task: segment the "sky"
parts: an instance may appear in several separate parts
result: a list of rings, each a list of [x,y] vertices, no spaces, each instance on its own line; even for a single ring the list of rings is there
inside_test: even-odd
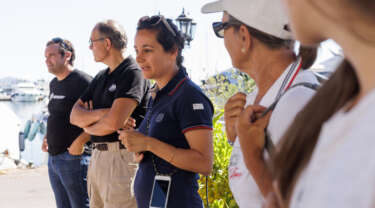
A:
[[[190,48],[185,48],[183,55],[185,59],[184,64],[192,79],[197,82],[211,75],[232,67],[231,62],[224,45],[223,40],[215,36],[211,26],[212,22],[221,20],[222,14],[201,14],[200,9],[204,4],[214,0],[139,0],[133,1],[123,0],[17,0],[0,0],[1,4],[0,9],[0,59],[1,65],[0,78],[11,76],[30,80],[43,79],[50,80],[54,76],[48,73],[45,63],[44,52],[46,43],[55,36],[70,40],[74,45],[76,52],[75,67],[88,73],[93,76],[100,70],[107,67],[103,64],[95,63],[88,43],[91,31],[97,22],[107,19],[114,19],[124,26],[129,40],[128,47],[128,52],[135,57],[134,46],[134,38],[138,19],[146,15],[154,15],[159,13],[169,18],[175,19],[181,14],[183,7],[189,17],[193,18],[197,25],[196,33]],[[324,58],[328,57],[326,52]]]

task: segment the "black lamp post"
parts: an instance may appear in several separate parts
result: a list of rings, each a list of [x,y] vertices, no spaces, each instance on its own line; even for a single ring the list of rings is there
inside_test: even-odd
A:
[[[190,46],[190,42],[193,40],[195,32],[196,27],[196,23],[190,18],[185,15],[184,9],[183,8],[182,14],[180,14],[176,20],[176,21],[178,24],[179,29],[183,34],[185,38],[185,44],[188,46]]]

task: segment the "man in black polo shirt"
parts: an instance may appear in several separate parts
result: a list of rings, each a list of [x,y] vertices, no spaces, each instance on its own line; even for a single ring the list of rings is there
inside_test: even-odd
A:
[[[47,43],[45,52],[46,62],[49,72],[56,76],[50,83],[50,93],[48,106],[49,114],[47,126],[47,133],[42,146],[43,151],[49,152],[48,165],[48,169],[50,181],[55,196],[57,208],[81,208],[89,206],[86,181],[87,168],[90,157],[86,154],[82,154],[84,145],[91,137],[80,128],[69,123],[69,115],[74,104],[88,86],[92,78],[84,72],[77,70],[73,70],[73,63],[75,58],[75,54],[73,46],[69,41],[59,38],[55,38]]]
[[[146,106],[149,96],[148,90],[150,85],[143,77],[141,70],[132,57],[124,55],[127,42],[127,38],[123,29],[120,25],[112,20],[108,20],[103,22],[99,22],[92,31],[90,41],[90,48],[93,52],[95,61],[105,63],[109,67],[98,73],[88,88],[74,106],[71,115],[71,122],[83,128],[88,133],[92,135],[91,140],[94,144],[94,149],[89,169],[88,178],[88,186],[90,190],[89,194],[91,207],[100,207],[109,208],[113,207],[120,208],[136,207],[136,203],[132,191],[132,181],[136,173],[137,166],[132,160],[132,156],[118,140],[117,130],[121,128],[130,116],[136,120],[137,126],[142,121],[146,110]],[[86,102],[90,103],[89,109],[83,104]]]

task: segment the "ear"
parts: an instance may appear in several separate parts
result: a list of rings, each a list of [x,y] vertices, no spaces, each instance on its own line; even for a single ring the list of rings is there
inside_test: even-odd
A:
[[[252,47],[252,37],[247,28],[245,25],[241,25],[239,29],[239,34],[241,46],[241,50],[244,49],[246,53],[248,50],[249,52],[251,45]]]
[[[112,46],[111,40],[108,38],[106,38],[105,41],[106,45],[106,49],[109,50],[110,50],[110,49]]]
[[[169,52],[171,53],[171,58],[172,60],[176,60],[176,59],[178,55],[178,48],[176,47],[173,51]]]
[[[65,51],[64,59],[68,62],[70,61],[72,54],[70,51]]]

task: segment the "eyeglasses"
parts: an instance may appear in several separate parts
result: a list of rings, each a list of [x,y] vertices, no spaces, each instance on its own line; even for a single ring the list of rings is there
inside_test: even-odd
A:
[[[220,38],[224,38],[224,30],[225,30],[232,26],[236,26],[237,24],[237,26],[241,25],[240,23],[230,22],[214,22],[212,25],[214,31],[216,36]]]
[[[57,38],[53,38],[51,41],[54,43],[58,44],[66,50],[68,51],[72,51],[70,47],[63,41],[65,40],[59,37],[55,37]]]
[[[89,45],[92,46],[94,42],[101,41],[107,39],[104,37],[96,39],[93,40],[91,38],[89,41]]]
[[[164,16],[160,15],[155,15],[157,16],[148,17],[150,16],[145,16],[141,18],[140,19],[138,22],[138,26],[147,22],[146,24],[155,25],[156,27],[161,21],[164,25],[173,36],[175,37],[177,36],[175,32],[172,28],[168,22],[165,18]]]

